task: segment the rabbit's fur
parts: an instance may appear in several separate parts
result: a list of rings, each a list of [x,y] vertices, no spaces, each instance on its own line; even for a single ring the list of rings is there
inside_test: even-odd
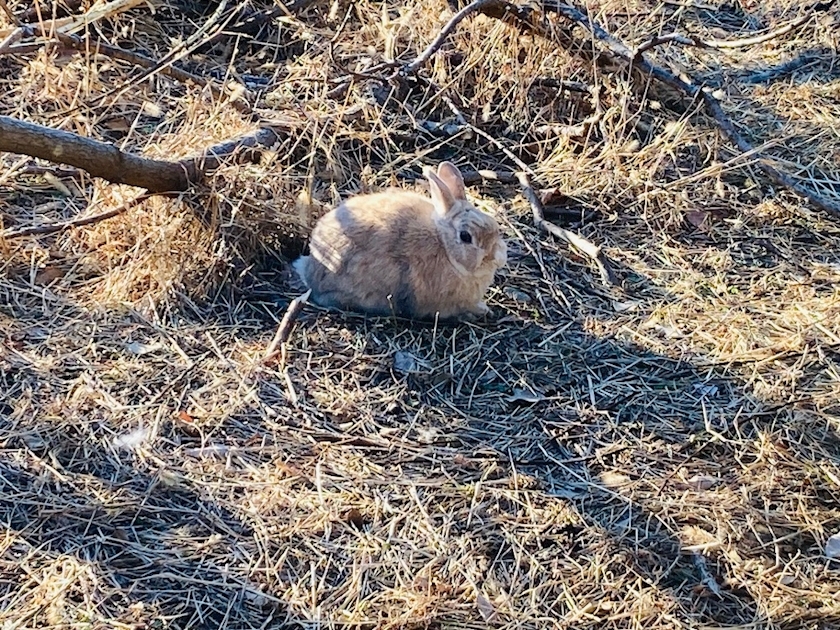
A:
[[[418,319],[471,317],[490,313],[483,299],[496,271],[507,263],[507,248],[495,219],[475,208],[466,198],[463,177],[453,164],[443,161],[436,172],[428,167],[423,171],[429,182],[431,199],[408,191],[395,190],[350,198],[321,218],[312,232],[309,255],[295,261],[294,266],[302,280],[312,291],[311,298],[316,304],[381,315],[392,314]]]

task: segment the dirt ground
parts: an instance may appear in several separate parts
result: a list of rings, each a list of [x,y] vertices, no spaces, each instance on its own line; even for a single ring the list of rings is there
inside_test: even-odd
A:
[[[184,194],[146,199],[113,218],[48,234],[12,238],[9,231],[66,221],[118,207],[139,192],[48,162],[0,152],[0,375],[0,624],[2,628],[679,628],[840,628],[840,561],[830,559],[840,519],[840,218],[769,180],[758,160],[770,161],[833,203],[840,203],[840,4],[743,0],[587,0],[588,15],[631,48],[669,32],[716,42],[771,35],[731,47],[662,43],[644,53],[650,61],[712,88],[736,126],[761,153],[744,155],[728,142],[701,103],[620,64],[582,28],[538,9],[540,32],[479,12],[467,17],[413,78],[379,80],[420,54],[462,4],[436,0],[299,1],[265,20],[271,1],[191,2],[157,0],[93,19],[72,32],[87,44],[77,51],[29,34],[0,54],[0,113],[105,141],[150,158],[177,159],[270,123],[282,130],[281,142],[252,163],[227,163]],[[342,197],[391,185],[422,189],[421,166],[448,159],[467,171],[529,169],[551,220],[600,245],[614,263],[618,286],[606,286],[590,260],[537,228],[517,182],[476,178],[467,191],[475,204],[498,218],[509,244],[509,262],[491,290],[486,322],[436,325],[305,308],[279,358],[262,361],[288,303],[301,292],[288,270],[316,219]],[[46,24],[92,11],[91,2],[42,2],[39,18],[30,0],[0,2],[0,42],[15,28],[10,16]],[[205,78],[195,83],[97,51],[98,40]]]

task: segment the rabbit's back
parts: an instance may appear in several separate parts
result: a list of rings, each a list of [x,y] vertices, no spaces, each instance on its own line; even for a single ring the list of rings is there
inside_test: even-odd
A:
[[[433,206],[428,199],[406,191],[390,191],[353,197],[322,217],[311,234],[310,255],[295,262],[298,273],[312,291],[312,299],[321,306],[355,308],[371,313],[413,316],[417,312],[416,276],[428,272],[418,260],[417,253],[436,246],[437,234],[432,220]]]

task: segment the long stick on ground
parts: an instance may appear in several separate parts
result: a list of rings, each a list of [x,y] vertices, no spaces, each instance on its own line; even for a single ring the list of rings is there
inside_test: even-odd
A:
[[[280,348],[286,343],[292,331],[295,321],[306,304],[311,294],[311,289],[307,291],[290,302],[274,336],[266,351],[263,362],[267,363],[271,361],[281,352]]]
[[[653,37],[636,48],[634,53],[639,54],[662,44],[672,42],[683,45],[726,50],[753,46],[770,41],[793,31],[802,26],[812,19],[815,13],[827,11],[837,0],[828,0],[817,4],[805,13],[775,29],[755,36],[725,40],[711,39],[706,40],[677,33],[670,33]]]
[[[531,207],[535,226],[542,230],[551,234],[572,246],[586,256],[598,267],[602,282],[607,285],[618,285],[611,263],[600,247],[576,233],[560,227],[550,222],[545,219],[543,206],[531,183],[527,173],[517,172],[516,176]]]
[[[51,234],[100,222],[121,215],[153,195],[144,193],[118,207],[99,213],[66,221],[17,229],[9,229],[0,233],[0,237],[4,239],[12,239],[30,236]]]
[[[0,115],[0,150],[48,160],[83,169],[93,176],[102,178],[112,183],[126,184],[143,188],[152,193],[175,192],[184,191],[203,174],[219,166],[222,160],[238,150],[270,146],[277,141],[277,133],[267,126],[251,134],[211,147],[195,157],[173,162],[146,158],[122,151],[114,145],[71,133]]]

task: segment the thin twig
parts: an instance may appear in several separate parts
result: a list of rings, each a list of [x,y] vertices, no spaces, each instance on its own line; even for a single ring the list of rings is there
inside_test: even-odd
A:
[[[805,14],[777,28],[766,33],[750,37],[730,40],[700,40],[703,46],[711,48],[724,49],[730,49],[747,47],[763,43],[787,34],[805,24],[812,18],[815,13],[827,11],[837,0],[829,0],[826,2],[822,2],[815,5]]]
[[[436,37],[417,58],[405,66],[402,71],[406,75],[413,74],[438,51],[450,34],[454,31],[458,24],[471,14],[488,5],[498,3],[498,0],[474,0],[455,14],[441,30]]]
[[[6,54],[12,50],[12,46],[24,36],[26,28],[20,27],[15,29],[4,39],[0,43],[0,55]]]
[[[96,39],[89,41],[78,36],[58,33],[52,35],[66,48],[84,52],[89,50],[151,70],[155,70],[161,74],[184,83],[192,83],[210,89],[213,97],[220,100],[226,96],[225,91],[211,79],[190,73],[171,65],[164,64],[152,58],[117,47]],[[246,114],[251,113],[251,105],[245,101],[250,100],[248,91],[240,84],[235,91],[237,98],[231,100],[231,105],[240,112]],[[0,53],[2,53],[2,45],[0,45]]]
[[[757,45],[785,35],[805,24],[812,18],[815,13],[824,11],[831,7],[836,0],[831,0],[827,2],[819,3],[813,7],[805,14],[788,22],[780,27],[762,34],[749,37],[729,40],[707,39],[702,39],[677,33],[671,33],[663,35],[655,36],[635,48],[635,54],[638,55],[660,45],[673,42],[682,45],[716,49],[731,49],[742,48]]]
[[[311,294],[311,289],[307,291],[290,302],[274,336],[266,351],[263,362],[268,363],[274,359],[281,351],[282,345],[286,343],[292,331],[295,321],[306,304]]]
[[[611,263],[600,247],[576,233],[553,224],[544,218],[544,211],[542,203],[535,191],[527,174],[519,171],[516,176],[531,207],[535,226],[544,231],[551,234],[572,246],[590,259],[598,267],[602,282],[607,285],[617,286],[619,284],[613,271]]]
[[[14,239],[29,236],[51,234],[97,223],[120,215],[154,195],[150,193],[143,193],[120,206],[97,214],[76,218],[71,220],[23,228],[6,230],[0,234],[1,239]]]
[[[14,13],[10,8],[5,0],[0,0],[0,9],[4,12],[11,23],[16,26],[20,24],[20,21]]]
[[[125,94],[142,81],[163,71],[163,69],[184,58],[211,38],[208,34],[215,26],[217,32],[222,31],[235,16],[229,15],[220,26],[216,26],[227,6],[227,0],[220,0],[214,11],[205,23],[189,36],[186,40],[179,43],[170,50],[162,59],[157,62],[155,67],[148,68],[124,84],[96,97],[85,105],[88,109],[97,106],[110,98]],[[64,116],[70,116],[81,108],[77,107],[60,113]],[[49,33],[44,33],[45,37]]]
[[[655,36],[639,45],[634,50],[634,58],[647,51],[663,44],[673,42],[688,46],[702,46],[702,41],[677,33],[672,33],[668,34]]]

